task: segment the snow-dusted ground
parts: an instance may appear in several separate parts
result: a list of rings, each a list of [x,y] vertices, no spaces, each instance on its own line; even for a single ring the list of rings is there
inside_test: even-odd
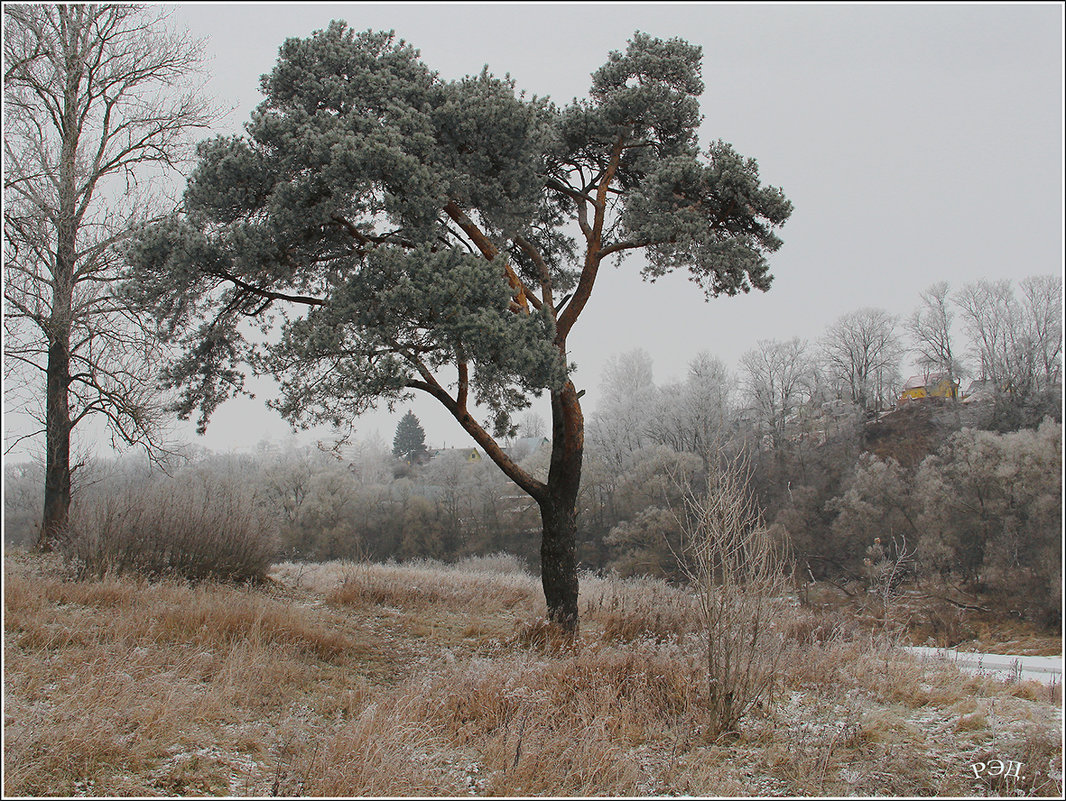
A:
[[[987,654],[928,647],[907,647],[906,650],[927,659],[940,659],[954,662],[959,668],[968,671],[989,674],[1000,678],[1016,678],[1020,680],[1033,680],[1049,684],[1061,683],[1063,676],[1063,660],[1062,656],[1054,657],[1014,655]]]

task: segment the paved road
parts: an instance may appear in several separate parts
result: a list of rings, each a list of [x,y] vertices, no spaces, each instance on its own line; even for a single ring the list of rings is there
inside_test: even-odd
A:
[[[944,649],[925,647],[909,647],[905,649],[925,658],[949,660],[957,664],[960,669],[976,672],[1002,675],[1005,679],[1016,674],[1021,679],[1030,679],[1050,684],[1061,683],[1063,678],[1063,660],[1062,656],[1054,657],[990,654],[967,652],[960,652],[955,649]]]

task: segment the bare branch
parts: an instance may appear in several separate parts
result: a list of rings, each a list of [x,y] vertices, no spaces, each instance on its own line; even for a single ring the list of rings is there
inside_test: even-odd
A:
[[[308,296],[292,295],[273,291],[250,284],[224,270],[219,269],[213,272],[213,275],[233,284],[246,292],[271,301],[280,300],[300,304],[314,306],[326,306],[326,301],[322,299]]]

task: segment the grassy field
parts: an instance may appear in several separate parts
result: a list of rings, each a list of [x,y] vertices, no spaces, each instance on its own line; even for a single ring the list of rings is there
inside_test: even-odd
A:
[[[5,554],[4,725],[4,792],[8,795],[856,795],[1059,795],[1062,790],[1062,689],[966,675],[949,665],[923,663],[897,649],[890,637],[845,612],[799,607],[778,623],[790,645],[772,702],[746,717],[737,733],[712,740],[704,713],[707,687],[700,633],[691,599],[681,591],[653,581],[583,579],[581,636],[574,642],[563,641],[541,622],[545,610],[538,581],[505,557],[470,560],[459,565],[282,564],[273,568],[271,584],[258,588],[118,578],[79,582],[63,575],[60,563],[12,551]],[[1019,776],[977,777],[971,765],[996,759],[1020,763]]]

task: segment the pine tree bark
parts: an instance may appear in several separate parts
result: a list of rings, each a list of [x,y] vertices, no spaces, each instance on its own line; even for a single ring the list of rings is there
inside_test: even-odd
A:
[[[580,484],[584,435],[583,416],[574,386],[569,380],[562,389],[552,392],[553,439],[552,453],[546,492],[538,499],[542,521],[541,565],[542,583],[550,620],[568,632],[576,634],[578,627],[578,586],[576,552],[577,528],[577,500]]]

